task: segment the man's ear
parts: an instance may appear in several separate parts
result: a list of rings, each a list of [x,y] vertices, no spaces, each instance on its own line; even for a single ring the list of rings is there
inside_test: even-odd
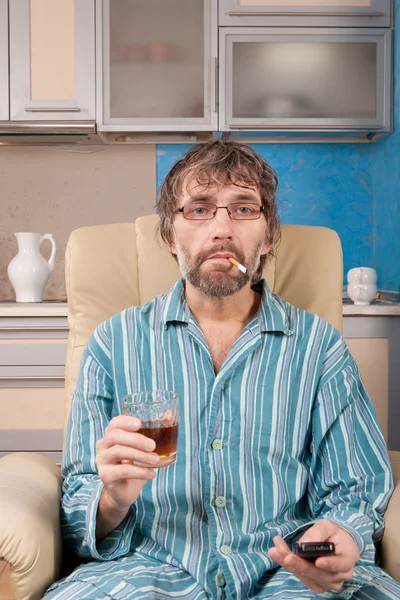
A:
[[[171,254],[176,256],[177,252],[176,251],[175,243],[172,241],[168,243],[166,243],[166,246],[168,250]]]
[[[263,257],[263,255],[267,255],[270,251],[272,247],[272,244],[267,241],[264,244],[261,254]]]

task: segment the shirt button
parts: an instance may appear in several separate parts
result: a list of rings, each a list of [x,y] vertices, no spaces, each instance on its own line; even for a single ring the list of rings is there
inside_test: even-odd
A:
[[[226,505],[226,501],[225,497],[221,496],[219,496],[215,498],[215,505],[219,508],[224,508]]]
[[[220,548],[221,553],[227,556],[230,556],[232,553],[232,551],[230,547],[226,545],[222,545]]]
[[[217,586],[222,587],[224,587],[226,583],[226,581],[224,575],[221,573],[219,573],[216,578],[216,580]]]
[[[223,444],[222,440],[218,439],[214,439],[216,440],[213,440],[212,444],[211,444],[213,449],[216,450],[221,450],[223,446]]]

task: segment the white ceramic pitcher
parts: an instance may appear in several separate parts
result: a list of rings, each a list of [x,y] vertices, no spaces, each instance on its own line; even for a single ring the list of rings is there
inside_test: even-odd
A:
[[[8,275],[16,294],[16,302],[42,302],[44,289],[50,277],[50,273],[54,268],[56,249],[56,245],[52,234],[44,234],[28,232],[16,232],[14,234],[18,243],[18,253],[11,261],[8,266]],[[50,240],[52,245],[52,250],[50,258],[47,262],[40,252],[41,243],[46,239]]]

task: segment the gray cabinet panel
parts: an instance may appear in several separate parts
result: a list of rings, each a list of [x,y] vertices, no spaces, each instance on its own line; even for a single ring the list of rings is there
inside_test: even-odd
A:
[[[31,3],[27,0],[11,0],[9,4],[10,20],[10,120],[21,121],[90,121],[95,119],[95,7],[94,0],[74,0],[72,8],[69,2],[58,4],[59,9],[72,9],[70,13],[72,21],[65,29],[73,39],[71,48],[61,46],[61,52],[53,52],[60,62],[57,68],[57,61],[49,60],[46,66],[42,55],[37,63],[33,46],[42,50],[40,43],[43,23],[48,32],[64,28],[56,8],[46,18],[41,14],[45,9],[42,3]],[[58,86],[57,91],[50,85],[53,80],[45,75],[50,67],[57,74],[65,76],[64,84],[72,77],[73,89],[70,89],[70,84]],[[34,81],[39,82],[39,90],[35,91]],[[50,47],[47,56],[53,59]],[[60,97],[61,92],[68,97]],[[44,91],[42,83],[46,82]]]
[[[391,31],[376,29],[339,30],[331,29],[239,28],[220,28],[220,129],[226,131],[238,129],[280,131],[312,131],[316,129],[327,131],[373,131],[386,132],[391,130],[392,71],[391,56],[392,36]]]
[[[19,366],[0,366],[0,379],[38,378],[44,379],[63,378],[65,375],[65,365],[55,366],[33,366],[29,365]]]
[[[172,2],[155,0],[97,0],[96,8],[97,34],[97,105],[98,125],[99,131],[211,131],[217,129],[216,91],[215,87],[217,48],[217,2],[213,0],[176,0]]]
[[[18,429],[20,430],[5,430],[0,429],[0,456],[2,453],[21,452],[58,452],[62,451],[63,443],[63,431],[54,429],[30,430]]]
[[[67,347],[67,343],[60,343],[56,344],[48,343],[43,344],[37,343],[22,344],[24,343],[13,344],[12,342],[5,344],[0,344],[0,364],[5,367],[10,366],[25,366],[65,365]]]
[[[30,330],[34,330],[39,331],[52,329],[53,330],[68,330],[68,317],[61,316],[50,317],[48,316],[42,317],[35,316],[29,317],[9,316],[5,317],[3,315],[0,319],[0,330],[19,330],[23,331]]]
[[[303,26],[326,27],[390,27],[392,20],[392,0],[254,0],[219,0],[219,25],[228,26],[276,26],[299,27]]]
[[[8,58],[9,54],[8,45],[8,0],[0,0],[0,121],[7,121],[9,118],[9,89]]]

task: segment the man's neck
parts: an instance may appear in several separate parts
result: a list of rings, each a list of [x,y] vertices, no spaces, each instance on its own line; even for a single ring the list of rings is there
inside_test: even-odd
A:
[[[245,325],[250,322],[257,311],[261,301],[261,296],[252,290],[249,282],[244,288],[230,296],[222,297],[211,297],[206,295],[186,281],[185,284],[185,297],[191,311],[198,323],[201,325],[205,323],[224,324],[241,323]]]

